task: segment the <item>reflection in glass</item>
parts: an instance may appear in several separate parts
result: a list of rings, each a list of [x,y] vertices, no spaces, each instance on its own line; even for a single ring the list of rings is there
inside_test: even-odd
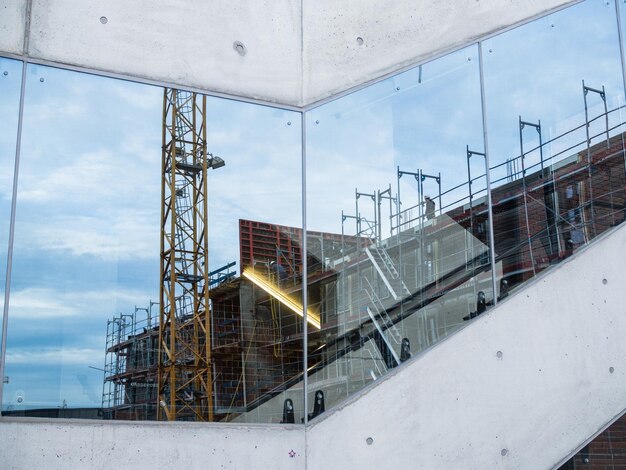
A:
[[[576,249],[624,219],[624,159],[623,134],[624,94],[614,2],[588,1],[488,40],[483,44],[490,153],[496,260],[502,262],[502,273],[498,283],[507,291],[551,265],[571,255]]]
[[[321,318],[321,330],[309,332],[309,401],[311,418],[372,382],[465,324],[492,304],[494,296],[488,245],[488,217],[486,209],[486,164],[483,137],[477,47],[470,47],[318,108],[308,114],[307,147],[308,257],[309,308]]]
[[[173,90],[148,87],[38,66],[29,65],[14,254],[7,365],[10,381],[3,392],[5,414],[120,419],[284,421],[284,391],[302,378],[301,251],[301,135],[298,114]],[[301,392],[291,396],[290,422],[301,420]]]
[[[290,388],[302,379],[303,361],[302,346],[303,334],[301,286],[302,282],[302,242],[301,129],[299,113],[219,99],[208,99],[207,138],[213,153],[222,157],[227,164],[216,172],[209,186],[209,261],[214,270],[236,263],[239,275],[211,291],[212,312],[214,377],[217,414],[222,420],[271,423],[300,422],[302,415],[302,392]],[[292,404],[291,413],[285,415],[284,402],[288,398]]]
[[[29,65],[17,208],[8,348],[2,413],[69,417],[291,423],[312,419],[462,327],[534,275],[565,258],[626,218],[626,165],[623,133],[624,95],[614,3],[587,1],[483,42],[490,163],[483,139],[478,46],[469,47],[307,112],[307,251],[302,226],[301,116],[297,113],[174,90],[144,86]],[[15,150],[15,118],[0,130],[0,189],[5,196],[0,207],[0,261],[5,257],[12,161]],[[17,116],[20,64],[2,59],[0,108],[6,116]],[[307,338],[308,410],[304,404],[304,334]]]
[[[14,60],[0,58],[0,114],[3,118],[0,130],[0,312],[4,307],[4,294],[6,279],[7,248],[9,229],[10,213],[13,185],[13,173],[15,154],[17,133],[20,91],[22,72],[22,63]],[[0,348],[2,340],[0,337]]]
[[[118,312],[132,313],[135,307],[158,297],[158,224],[159,211],[159,160],[153,149],[160,147],[160,89],[37,66],[28,65],[18,192],[6,362],[9,381],[4,388],[3,411],[8,413],[53,416],[97,417],[103,402],[103,365],[107,318]]]

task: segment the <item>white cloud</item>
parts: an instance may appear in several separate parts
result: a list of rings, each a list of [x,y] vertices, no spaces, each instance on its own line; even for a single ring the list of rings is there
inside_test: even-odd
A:
[[[42,223],[31,221],[19,226],[19,248],[25,250],[39,249],[64,252],[74,256],[91,255],[105,260],[156,259],[159,254],[158,214],[146,214],[139,211],[128,211],[124,214],[117,214],[113,212],[105,217],[58,215]]]
[[[94,357],[99,359],[103,357],[103,347],[93,348],[43,348],[29,347],[28,350],[17,349],[13,348],[9,349],[6,354],[6,362],[12,366],[19,365],[40,365],[44,366],[49,365],[90,365],[94,363]]]
[[[122,288],[110,290],[88,291],[59,291],[49,288],[33,287],[12,292],[10,298],[10,315],[12,319],[43,319],[68,318],[77,316],[106,318],[116,312],[118,304],[132,305],[138,302],[144,301],[150,297],[150,293]]]

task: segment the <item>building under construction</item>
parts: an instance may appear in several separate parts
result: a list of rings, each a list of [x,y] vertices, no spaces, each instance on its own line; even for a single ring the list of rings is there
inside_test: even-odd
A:
[[[302,407],[303,349],[303,283],[307,283],[308,373],[310,389],[323,398],[307,411],[311,418],[378,377],[486,310],[496,298],[506,297],[520,283],[572,254],[577,247],[626,219],[623,134],[610,136],[607,128],[606,137],[571,154],[541,160],[529,168],[524,168],[525,153],[507,163],[506,177],[487,195],[485,190],[470,191],[463,203],[445,207],[446,193],[441,191],[441,176],[398,169],[398,178],[413,176],[418,184],[420,199],[410,207],[389,189],[368,194],[356,192],[356,212],[341,215],[342,227],[357,227],[337,234],[308,231],[305,255],[302,229],[257,221],[239,220],[239,274],[234,273],[234,262],[208,273],[210,340],[200,338],[210,346],[212,419],[294,423],[294,414],[287,409],[286,402]],[[159,326],[154,302],[112,319],[108,324],[103,405],[105,419],[158,419],[159,401],[158,388]],[[438,196],[428,201],[419,185],[431,176],[440,189]],[[488,195],[492,205],[495,259],[492,264],[488,225]],[[372,202],[376,216],[374,222],[360,215],[359,199]],[[199,392],[190,381],[183,397],[193,407]],[[176,419],[196,419],[193,413],[182,413]],[[194,328],[194,323],[183,320],[182,330]],[[467,159],[484,155],[467,149]],[[530,151],[542,153],[545,142]],[[496,269],[496,286],[492,281],[492,266]],[[382,237],[383,224],[391,235]],[[468,182],[477,178],[468,172]],[[389,210],[381,209],[389,199]]]
[[[256,406],[260,401],[285,389],[285,385],[302,376],[302,320],[290,305],[272,296],[272,286],[284,293],[285,298],[293,299],[293,305],[302,305],[301,297],[303,274],[302,229],[240,219],[239,226],[242,277],[234,274],[235,261],[210,273],[211,325],[211,351],[214,385],[215,420],[229,419]],[[108,321],[105,370],[106,375],[103,399],[104,416],[108,419],[138,419],[149,420],[157,418],[157,382],[159,325],[155,317],[158,305],[150,300],[149,305],[143,308],[136,307],[134,312],[117,316]],[[332,234],[308,232],[323,243],[326,255],[338,255],[342,246],[354,249],[356,238]],[[321,261],[309,251],[309,265],[321,273]]]

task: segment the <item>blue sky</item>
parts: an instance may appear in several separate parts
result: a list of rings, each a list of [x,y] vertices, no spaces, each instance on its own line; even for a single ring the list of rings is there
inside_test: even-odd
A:
[[[419,69],[415,69],[312,111],[307,134],[307,188],[310,201],[307,225],[317,230],[341,232],[341,211],[354,215],[356,209],[354,191],[368,193],[386,189],[391,183],[394,195],[397,187],[396,168],[416,173],[419,168],[428,174],[442,173],[442,191],[466,180],[466,172],[456,171],[465,168],[466,145],[483,152],[477,47],[473,46],[422,66],[421,79]],[[408,175],[400,179],[403,209],[418,203],[416,180]],[[366,217],[373,218],[373,205],[361,197],[359,211]],[[436,184],[430,179],[424,183],[426,193],[436,197],[438,190]],[[466,188],[460,198],[468,193]],[[333,212],[336,218],[329,219]]]
[[[8,237],[11,194],[17,130],[22,64],[18,61],[0,58],[0,112],[3,117],[0,129],[0,267],[0,308],[4,303],[4,293],[6,272],[4,268],[6,264],[6,249]]]
[[[6,375],[11,379],[4,392],[4,406],[56,407],[66,400],[69,406],[100,406],[102,373],[89,367],[103,367],[107,319],[121,312],[130,313],[158,298],[162,88],[32,65],[28,69],[15,239]],[[466,181],[466,144],[474,151],[484,151],[477,46],[469,47],[313,110],[307,115],[307,163],[308,229],[341,233],[341,211],[354,215],[354,189],[367,193],[391,187],[396,194],[396,166],[406,171],[442,172],[442,191]],[[490,155],[492,166],[519,154],[518,115],[533,123],[541,118],[545,139],[581,123],[583,107],[581,80],[594,87],[606,86],[610,107],[625,103],[613,3],[592,0],[488,40],[483,44]],[[226,160],[226,166],[209,173],[209,261],[211,270],[239,259],[238,218],[260,220],[290,226],[301,226],[301,141],[300,114],[218,98],[207,98],[208,150]],[[0,262],[5,262],[21,63],[0,58],[0,110],[4,119],[0,134],[0,245]],[[400,182],[404,209],[418,202],[415,180],[405,175]],[[467,186],[445,197],[444,204],[467,196]],[[361,197],[361,214],[373,219],[373,205]],[[472,176],[485,173],[480,157],[473,157]],[[424,192],[435,197],[438,187],[429,179]],[[528,149],[537,137],[527,130]],[[475,183],[474,192],[485,187],[484,179]],[[353,222],[346,223],[346,232],[355,231]],[[598,98],[593,96],[593,112],[597,112]],[[18,395],[24,397],[23,405],[15,403]]]
[[[55,407],[65,402],[70,406],[99,406],[102,392],[102,373],[90,367],[103,367],[107,319],[120,312],[132,313],[136,305],[142,307],[159,297],[159,246],[162,89],[34,65],[28,67],[16,224],[6,373],[11,379],[4,392],[4,406]],[[210,212],[210,269],[214,269],[230,261],[238,261],[238,218],[248,218],[300,226],[300,187],[301,163],[299,114],[208,97],[208,137],[210,151],[225,158],[226,166],[209,174]],[[17,395],[23,397],[23,405],[16,405]]]

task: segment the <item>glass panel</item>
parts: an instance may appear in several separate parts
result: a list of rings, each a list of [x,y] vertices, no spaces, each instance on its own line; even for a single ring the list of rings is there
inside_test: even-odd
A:
[[[503,265],[499,285],[508,291],[551,265],[571,255],[575,250],[606,230],[624,221],[624,153],[623,136],[624,94],[614,2],[588,1],[493,38],[483,44],[493,204],[496,260]]]
[[[128,321],[138,306],[158,298],[158,272],[160,196],[159,171],[161,89],[37,66],[28,65],[18,191],[6,363],[9,382],[4,389],[3,414],[98,418],[103,400],[103,369],[107,318],[122,311]]]
[[[22,62],[8,59],[0,58],[0,113],[3,117],[2,124],[0,128],[0,313],[4,308],[4,294],[6,278],[7,249],[13,184],[13,176],[18,120],[19,102],[22,72]],[[0,346],[2,341],[0,337]]]
[[[213,270],[226,269],[214,275],[218,278],[230,269],[239,269],[239,276],[211,291],[213,318],[213,335],[215,375],[216,416],[229,421],[274,423],[287,422],[301,423],[302,414],[302,392],[286,390],[301,379],[303,367],[302,332],[302,221],[301,118],[299,113],[211,98],[207,104],[210,111],[208,119],[208,139],[215,154],[223,158],[226,165],[216,171],[209,187],[209,258]],[[286,398],[291,400],[292,409],[288,412],[283,409]]]
[[[486,178],[477,47],[469,47],[311,111],[307,116],[307,166],[309,315],[319,322],[309,329],[309,416],[314,419],[322,410],[334,405],[463,326],[467,320],[483,312],[493,299],[488,243],[488,217],[486,209]]]
[[[299,114],[182,92],[178,92],[37,66],[29,66],[17,211],[7,362],[10,381],[4,392],[4,414],[122,419],[282,421],[283,400],[274,409],[267,404],[285,388],[284,383],[302,374],[301,317],[241,274],[242,268],[267,278],[280,271],[273,264],[281,255],[290,265],[285,280],[296,291],[302,268],[298,257],[301,237],[301,138]]]

